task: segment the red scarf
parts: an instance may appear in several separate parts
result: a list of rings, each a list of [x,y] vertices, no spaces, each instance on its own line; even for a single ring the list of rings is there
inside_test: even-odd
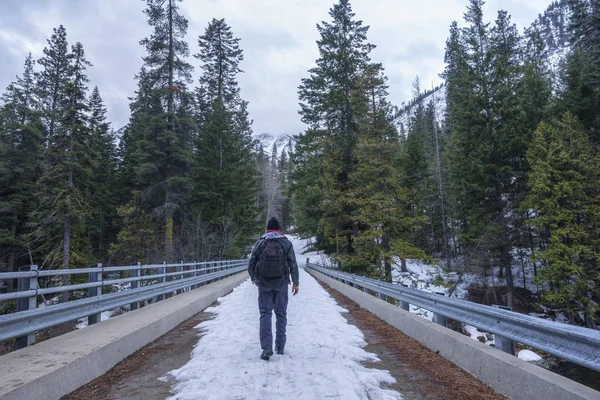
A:
[[[286,236],[279,230],[267,230],[267,233],[269,233],[273,232],[278,233],[284,236]]]

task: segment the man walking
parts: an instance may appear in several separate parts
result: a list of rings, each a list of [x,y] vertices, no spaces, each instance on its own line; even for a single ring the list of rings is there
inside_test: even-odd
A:
[[[287,310],[288,298],[288,286],[290,282],[290,273],[293,284],[292,290],[293,296],[299,292],[299,272],[292,243],[282,234],[280,224],[276,218],[271,218],[267,225],[267,231],[254,246],[248,267],[248,272],[253,283],[258,286],[258,300],[260,315],[260,341],[262,350],[261,359],[268,360],[273,355],[272,320],[272,313],[275,309],[276,321],[276,334],[275,347],[277,354],[283,354],[286,341]]]

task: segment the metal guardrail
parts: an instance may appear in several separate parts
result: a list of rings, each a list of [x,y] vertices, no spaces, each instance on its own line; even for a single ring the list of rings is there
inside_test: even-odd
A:
[[[444,326],[448,318],[470,325],[495,335],[496,348],[515,355],[515,342],[524,344],[580,365],[600,372],[600,331],[546,320],[502,309],[448,297],[434,293],[430,293],[396,284],[376,280],[323,267],[307,262],[307,267],[351,286],[375,293],[383,300],[390,298],[400,301],[400,307],[408,312],[410,304],[434,312],[433,321]]]
[[[89,325],[100,322],[100,312],[128,305],[131,310],[139,308],[139,302],[155,298],[159,301],[174,294],[180,294],[200,286],[246,270],[248,260],[229,260],[223,261],[142,265],[111,267],[104,267],[100,264],[81,269],[40,270],[34,265],[23,268],[28,271],[0,273],[0,280],[19,279],[19,292],[0,294],[0,301],[17,299],[17,312],[0,316],[0,341],[16,338],[15,349],[23,348],[35,342],[35,332],[67,322],[87,317]],[[36,309],[37,296],[52,293],[57,293],[87,289],[87,298],[67,302]],[[88,274],[88,283],[40,289],[38,285],[38,277],[73,275],[75,274]],[[114,293],[102,294],[102,287],[120,283],[131,283],[131,288]],[[105,273],[111,273],[129,270],[130,277],[126,278],[104,280]],[[155,272],[145,275],[140,274],[143,270]],[[141,285],[143,281],[150,284]],[[175,272],[167,271],[175,268]]]

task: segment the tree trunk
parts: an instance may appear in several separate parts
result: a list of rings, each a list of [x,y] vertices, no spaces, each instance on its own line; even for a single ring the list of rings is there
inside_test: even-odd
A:
[[[68,158],[69,160],[68,166],[69,164],[67,187],[66,204],[67,210],[64,223],[63,236],[63,269],[70,269],[71,228],[72,200],[74,182],[73,184],[74,164],[73,166],[74,160],[74,136],[76,124],[75,118],[72,114],[71,119],[70,145]],[[62,275],[62,286],[68,286],[69,282],[69,275]],[[69,292],[62,292],[62,301],[67,302],[69,298]],[[73,110],[76,110],[76,100],[73,100]]]
[[[390,258],[387,254],[389,254],[390,247],[389,242],[389,235],[388,233],[384,233],[382,240],[382,246],[384,250],[386,253],[386,255],[384,255],[384,280],[388,282],[392,282],[392,266]]]
[[[503,246],[501,249],[501,264],[505,269],[507,288],[507,306],[513,308],[514,286],[513,275],[511,263],[512,259],[510,252],[510,248],[507,246]]]
[[[168,94],[168,105],[167,114],[168,130],[173,130],[174,98],[174,89],[173,85],[174,81],[174,54],[173,9],[173,0],[169,0],[168,8],[169,20],[169,29],[168,82],[169,87]],[[172,205],[170,204],[171,196],[169,185],[170,174],[167,169],[166,179],[165,208],[166,215],[165,230],[165,251],[167,259],[170,261],[172,260],[174,228]]]
[[[404,272],[409,272],[407,266],[406,260],[405,258],[401,258],[401,271]]]
[[[63,250],[63,268],[69,269],[70,265],[70,254],[71,236],[70,238],[71,220],[70,215],[67,215],[65,219],[64,225]],[[69,282],[69,275],[62,275],[62,286],[68,286]],[[62,301],[67,302],[69,298],[69,292],[62,292]]]
[[[15,272],[15,264],[16,252],[13,246],[8,254],[8,272]],[[18,218],[18,213],[15,208],[13,211],[13,223],[11,227],[11,237],[13,240],[16,239],[17,224]],[[14,280],[11,279],[6,281],[7,288],[8,294],[14,290]]]
[[[494,275],[493,266],[490,266],[491,270],[490,277],[491,275],[492,283],[492,287],[494,302],[496,304],[498,304],[497,293],[496,286],[494,278]]]
[[[438,179],[439,187],[439,195],[441,208],[442,218],[443,231],[444,245],[444,255],[446,262],[446,267],[450,269],[450,254],[449,247],[448,230],[446,217],[445,200],[444,194],[443,181],[441,169],[441,159],[438,133],[436,128],[435,113],[434,117],[432,129],[434,134],[435,139],[436,153],[436,170]]]
[[[526,282],[526,275],[525,264],[523,256],[521,251],[519,251],[520,255],[519,253],[520,258],[522,271],[523,277],[523,286],[526,290],[527,289]]]
[[[174,0],[169,0],[169,45],[168,68],[168,82],[169,86],[168,95],[168,107],[169,129],[172,129],[172,117],[174,105],[174,90],[173,86],[174,68],[174,43],[173,20],[173,6],[172,1]]]
[[[172,205],[170,203],[170,191],[167,189],[165,204],[166,219],[165,230],[165,254],[168,261],[172,261],[173,253],[173,246],[174,226]]]

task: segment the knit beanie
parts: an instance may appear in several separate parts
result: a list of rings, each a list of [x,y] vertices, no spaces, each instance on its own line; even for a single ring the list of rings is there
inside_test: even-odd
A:
[[[280,231],[281,229],[281,227],[279,221],[274,217],[272,217],[268,222],[267,226],[267,230],[275,230]]]

